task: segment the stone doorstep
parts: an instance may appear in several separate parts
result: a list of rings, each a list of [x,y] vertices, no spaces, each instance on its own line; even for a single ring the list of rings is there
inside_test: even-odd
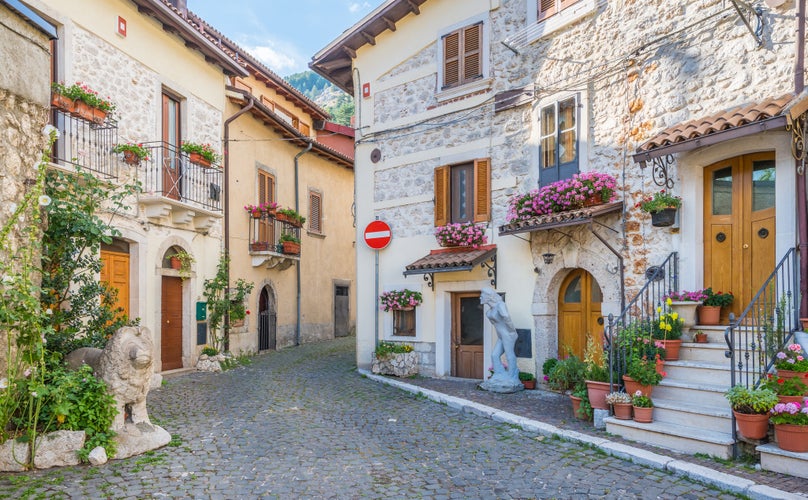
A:
[[[786,451],[781,449],[774,443],[768,443],[768,444],[757,446],[756,449],[760,454],[760,464],[762,469],[804,478],[808,478],[808,453],[798,453]]]
[[[677,426],[689,426],[698,420],[700,429],[721,432],[730,432],[732,423],[731,418],[731,412],[727,404],[721,407],[709,406],[659,398],[655,398],[654,420],[659,422]]]
[[[675,401],[685,401],[703,406],[718,407],[728,405],[727,401],[724,395],[728,387],[689,382],[678,381],[669,379],[663,379],[662,383],[654,389],[653,396],[658,398]]]
[[[729,388],[731,381],[731,372],[728,365],[717,365],[712,363],[696,361],[672,361],[665,363],[664,369],[668,375],[666,378],[677,381],[699,383],[703,380],[710,380],[712,383],[725,385]]]
[[[655,421],[650,423],[638,423],[631,420],[621,420],[610,417],[604,420],[607,432],[620,436],[626,439],[672,450],[680,453],[691,454],[701,453],[725,459],[732,459],[734,442],[731,434],[721,432],[705,430],[701,428],[669,424]]]

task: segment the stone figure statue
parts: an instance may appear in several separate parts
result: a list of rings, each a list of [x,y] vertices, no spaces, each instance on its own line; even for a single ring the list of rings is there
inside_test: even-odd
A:
[[[123,327],[114,334],[103,350],[92,348],[83,348],[70,353],[66,358],[68,365],[74,367],[86,363],[92,367],[96,376],[105,382],[109,392],[115,399],[118,411],[111,428],[116,432],[117,451],[114,458],[124,458],[167,445],[171,438],[167,431],[158,426],[151,424],[146,407],[146,401],[153,369],[153,343],[150,331],[144,327]]]
[[[497,292],[490,288],[484,288],[481,292],[480,300],[482,304],[487,305],[488,309],[485,314],[497,333],[497,340],[491,356],[494,373],[489,379],[480,384],[480,388],[493,392],[508,393],[520,391],[524,388],[518,377],[519,372],[515,352],[515,345],[518,335],[511,319],[505,303]],[[503,363],[501,358],[504,353],[507,367]]]

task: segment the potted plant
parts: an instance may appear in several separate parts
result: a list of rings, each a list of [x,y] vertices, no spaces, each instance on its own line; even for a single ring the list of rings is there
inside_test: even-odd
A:
[[[676,312],[660,314],[659,320],[653,324],[652,331],[652,338],[660,342],[665,351],[664,358],[667,361],[673,361],[678,360],[681,343],[682,328],[684,323]],[[658,306],[657,311],[661,312],[662,308]]]
[[[761,383],[761,387],[772,390],[777,396],[779,402],[801,402],[808,393],[808,385],[801,379],[797,377],[791,378],[786,378],[773,374],[767,374],[766,379]]]
[[[750,439],[762,439],[768,434],[769,412],[778,402],[777,395],[771,390],[766,388],[750,389],[741,385],[737,385],[726,391],[725,396],[729,402],[732,409],[741,435]]]
[[[575,355],[569,355],[567,358],[558,360],[548,374],[548,384],[551,389],[563,392],[570,391],[585,380],[585,375],[586,367],[583,361]]]
[[[632,397],[633,418],[635,422],[644,423],[649,423],[653,421],[653,409],[654,405],[650,396],[644,394],[640,391],[636,391]]]
[[[476,224],[471,221],[466,223],[452,223],[442,226],[436,227],[435,234],[438,244],[443,247],[450,247],[463,246],[476,248],[487,243],[487,237],[485,233],[486,226]]]
[[[628,393],[620,391],[622,392],[611,392],[605,397],[607,404],[612,406],[615,417],[619,419],[628,420],[632,419],[632,398]]]
[[[126,143],[124,144],[116,144],[113,148],[113,153],[122,153],[124,162],[130,165],[138,166],[141,161],[149,161],[149,150],[140,143]]]
[[[608,409],[606,399],[606,395],[610,392],[611,388],[609,381],[609,372],[606,368],[605,363],[605,357],[602,348],[596,343],[594,335],[590,335],[587,340],[587,344],[585,350],[584,362],[586,366],[585,379],[589,401],[593,409]]]
[[[417,356],[412,345],[408,344],[387,341],[383,341],[379,343],[374,352],[374,357],[371,368],[373,373],[393,375],[399,377],[409,377],[417,374]]]
[[[614,196],[615,189],[617,185],[617,179],[609,174],[593,171],[573,175],[573,179],[579,182],[581,186],[580,190],[581,194],[585,196],[583,203],[584,207],[610,202]]]
[[[786,349],[775,354],[774,359],[774,367],[776,368],[778,376],[784,378],[798,378],[804,383],[808,384],[808,358],[805,357],[805,353],[800,344],[789,344]]]
[[[300,239],[289,233],[285,233],[281,235],[279,240],[282,247],[282,253],[287,254],[300,254]]]
[[[715,325],[719,324],[720,318],[721,308],[726,307],[731,305],[734,299],[732,292],[714,292],[711,287],[704,290],[706,296],[698,310],[699,318],[699,324],[708,325]]]
[[[664,297],[667,305],[672,312],[676,312],[683,321],[682,331],[688,331],[696,322],[696,312],[698,307],[707,297],[703,290],[699,289],[694,291],[687,291],[671,292]]]
[[[588,397],[588,391],[585,384],[581,382],[579,382],[570,395],[570,397],[572,404],[573,413],[575,417],[581,420],[589,420],[593,415],[593,409]]]
[[[700,330],[697,330],[693,335],[693,341],[697,343],[707,343],[708,341],[708,337],[706,333]]]
[[[281,209],[277,209],[275,216],[277,220],[287,222],[294,226],[298,227],[302,227],[306,220],[306,218],[301,216],[297,211],[291,208],[283,208]]]
[[[525,389],[530,390],[535,389],[535,384],[536,382],[535,377],[532,373],[520,371],[518,375],[519,379],[522,383]]]
[[[653,390],[653,386],[658,385],[664,376],[656,369],[656,361],[645,358],[634,357],[629,362],[627,371],[623,378],[626,390],[629,394],[634,394],[638,391],[647,396],[650,396]]]
[[[218,163],[221,157],[215,152],[210,144],[203,144],[186,141],[182,141],[181,150],[182,151],[189,155],[189,159],[193,163],[207,167],[211,166],[211,164]]]
[[[802,403],[795,402],[785,403],[779,403],[770,410],[770,419],[775,427],[775,436],[778,446],[783,450],[800,453],[808,452],[808,406],[804,400]]]
[[[411,310],[415,307],[421,305],[422,301],[422,295],[420,292],[407,289],[401,290],[393,290],[385,292],[380,295],[381,309],[387,312],[395,310]]]
[[[170,264],[172,268],[178,270],[179,277],[184,281],[190,277],[191,273],[191,267],[195,260],[193,256],[183,250],[180,250],[170,257]]]
[[[253,218],[260,218],[275,215],[278,205],[277,203],[273,202],[265,202],[257,205],[249,204],[244,206],[245,211]]]
[[[660,190],[650,197],[644,197],[634,206],[652,215],[652,225],[658,227],[663,227],[670,226],[674,223],[676,212],[681,205],[681,198],[677,196],[672,195],[664,190]]]

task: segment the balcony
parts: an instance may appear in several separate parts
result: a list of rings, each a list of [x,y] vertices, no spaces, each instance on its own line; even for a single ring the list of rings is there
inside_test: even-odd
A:
[[[295,261],[299,261],[299,243],[297,247],[297,253],[292,253],[293,249],[287,244],[285,249],[282,239],[291,237],[299,241],[301,232],[300,227],[289,222],[279,220],[273,215],[264,214],[258,217],[249,215],[249,250],[252,260],[252,267],[264,265],[268,268],[283,270],[291,266]]]
[[[79,167],[105,179],[117,179],[119,174],[119,164],[118,155],[111,151],[118,140],[117,122],[108,119],[101,124],[97,124],[53,107],[51,121],[52,125],[59,130],[59,138],[54,145],[52,156],[52,163],[74,170]]]
[[[178,146],[162,142],[149,142],[142,145],[149,150],[149,159],[141,161],[137,168],[142,186],[140,202],[145,208],[146,216],[153,220],[158,220],[169,216],[174,224],[193,224],[196,230],[207,230],[222,214],[222,187],[223,177],[222,170],[216,166],[204,166],[191,162],[189,156],[182,152]]]

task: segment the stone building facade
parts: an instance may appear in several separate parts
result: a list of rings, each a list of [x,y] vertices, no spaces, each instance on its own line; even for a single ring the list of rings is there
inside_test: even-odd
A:
[[[422,369],[428,373],[482,378],[488,373],[479,366],[461,376],[456,329],[462,329],[462,297],[475,295],[492,281],[485,268],[447,272],[405,273],[424,255],[435,251],[436,168],[490,159],[490,216],[484,222],[489,243],[496,243],[496,289],[504,294],[516,327],[529,331],[529,346],[518,360],[521,369],[539,374],[544,360],[566,354],[561,316],[572,312],[564,296],[582,283],[592,288],[576,292],[591,295],[585,312],[574,312],[583,325],[574,351],[579,354],[586,337],[597,336],[609,314],[619,314],[622,306],[646,281],[646,271],[676,251],[679,261],[679,288],[728,287],[730,273],[711,274],[710,231],[703,199],[712,192],[708,181],[720,162],[750,159],[765,152],[765,175],[777,180],[767,198],[774,223],[764,259],[769,270],[797,243],[794,186],[805,181],[796,172],[784,124],[738,137],[726,135],[704,148],[692,143],[675,152],[665,171],[671,183],[661,187],[649,160],[645,169],[635,156],[638,150],[669,153],[653,141],[655,136],[687,121],[709,117],[708,124],[728,111],[743,106],[746,120],[723,127],[732,130],[747,122],[785,115],[796,102],[794,76],[796,38],[792,2],[740,15],[727,1],[709,0],[682,2],[475,0],[461,3],[442,0],[385,3],[314,56],[310,67],[357,97],[357,226],[360,231],[373,219],[387,220],[393,231],[393,243],[379,254],[379,290],[372,267],[358,268],[358,364],[368,368],[378,339],[405,341],[432,355],[422,358]],[[573,126],[558,118],[553,125],[574,134],[576,172],[600,171],[616,177],[619,208],[600,215],[585,215],[581,224],[553,229],[549,224],[520,234],[508,222],[508,200],[548,182],[543,171],[544,112],[565,104],[573,102]],[[386,289],[419,289],[425,300],[416,310],[416,335],[396,337],[390,313],[379,312],[374,297]],[[650,217],[634,205],[663,188],[684,199],[676,224],[667,228],[651,227]],[[468,40],[482,40],[462,60],[478,72],[466,82],[445,84],[451,72],[444,43],[458,32]],[[486,367],[495,338],[481,312],[476,312],[484,337],[479,348]],[[370,249],[359,246],[357,262],[369,262],[375,257]],[[722,130],[718,127],[674,140],[681,141]],[[734,221],[737,227],[749,232],[749,222]],[[770,115],[760,111],[779,98]]]

